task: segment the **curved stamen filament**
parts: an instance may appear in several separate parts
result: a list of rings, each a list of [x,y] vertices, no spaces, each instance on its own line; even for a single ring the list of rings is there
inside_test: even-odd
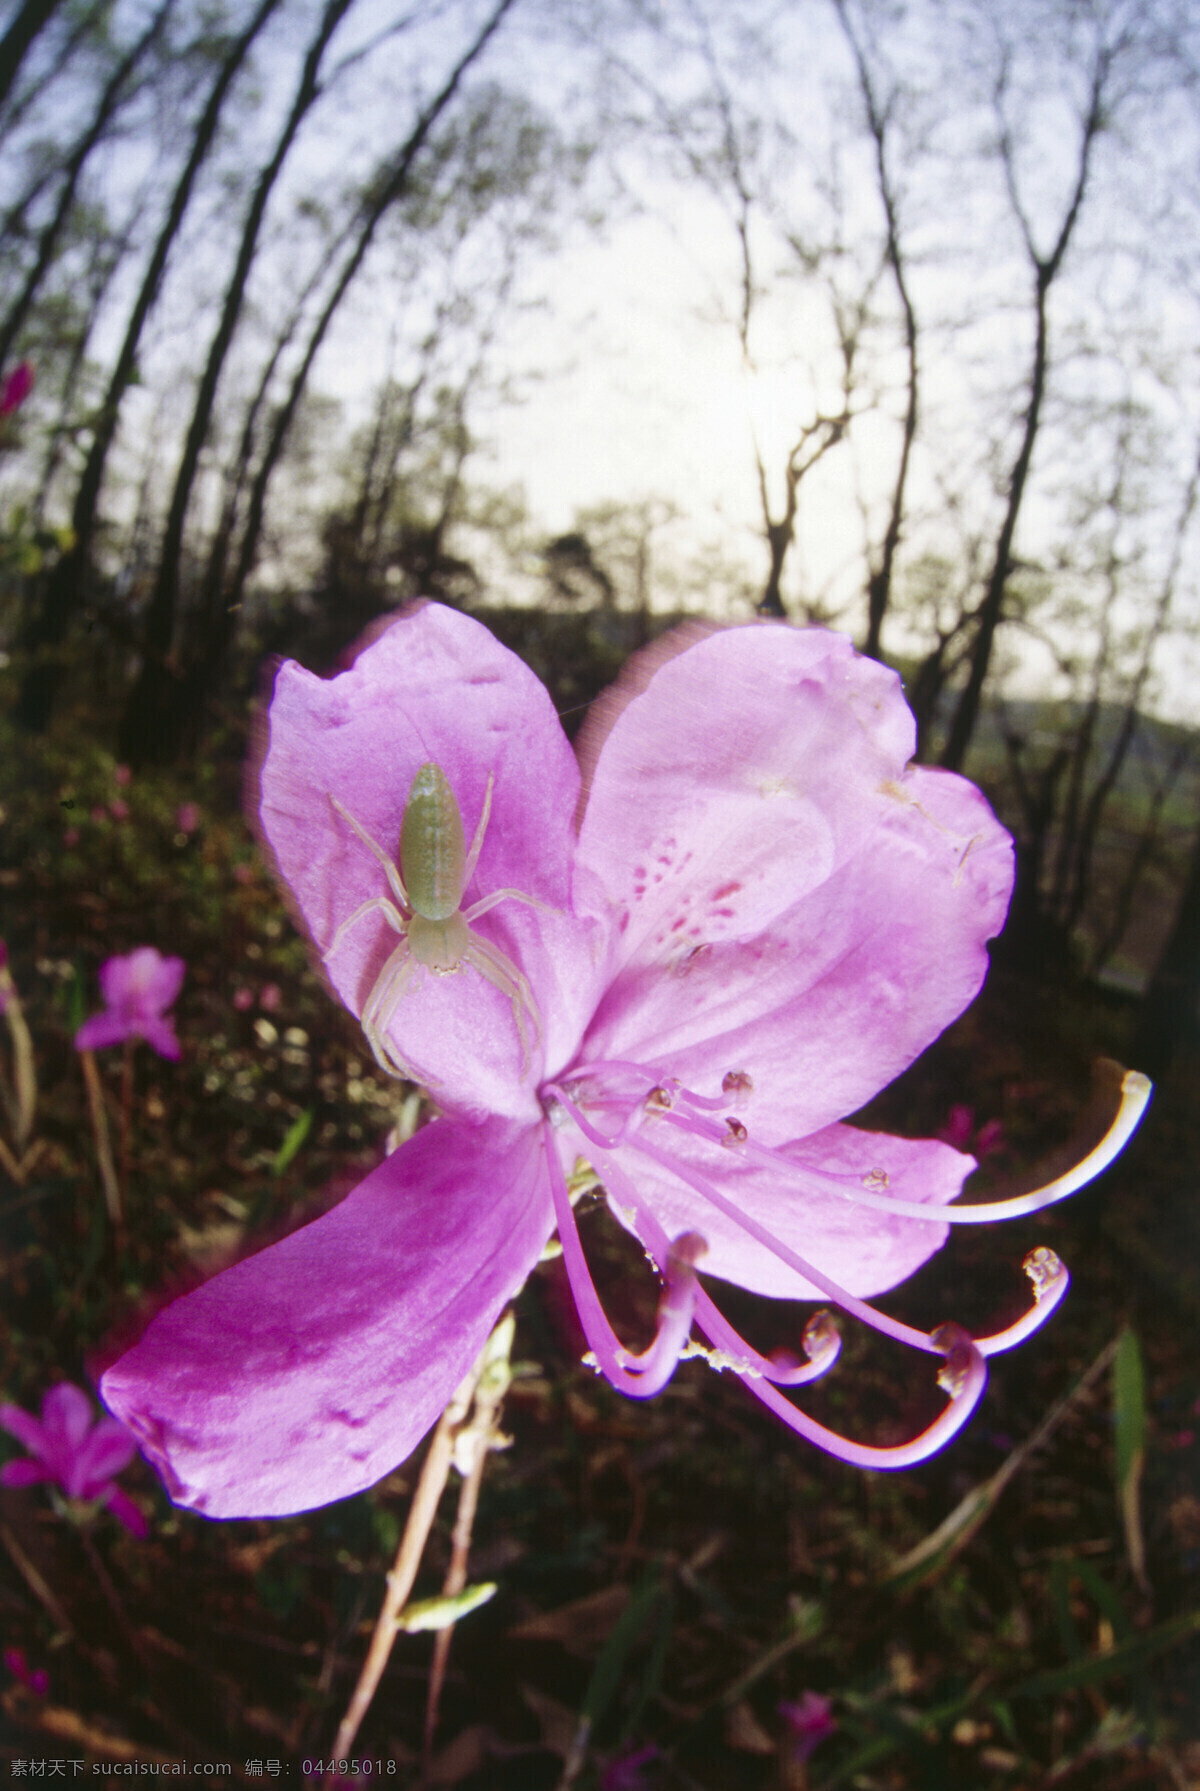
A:
[[[969,1420],[985,1389],[988,1372],[982,1353],[958,1327],[946,1325],[939,1332],[947,1362],[938,1381],[950,1394],[950,1401],[935,1421],[909,1443],[893,1447],[876,1447],[856,1443],[814,1421],[784,1397],[770,1381],[746,1379],[746,1387],[803,1438],[850,1465],[863,1468],[892,1470],[908,1467],[928,1459],[948,1443]]]
[[[852,1294],[780,1240],[720,1192],[711,1181],[638,1135],[631,1142],[631,1148],[650,1158],[707,1200],[735,1224],[840,1307],[870,1327],[924,1352],[939,1353],[930,1335],[882,1313]]]
[[[694,1263],[705,1246],[695,1234],[686,1234],[669,1247],[657,1264],[666,1281],[659,1308],[657,1335],[647,1350],[635,1356],[620,1343],[603,1310],[584,1255],[562,1169],[553,1140],[543,1138],[563,1258],[585,1336],[606,1378],[623,1393],[636,1398],[650,1397],[660,1392],[672,1375],[690,1333],[697,1291]]]
[[[985,1338],[975,1339],[975,1345],[986,1358],[1012,1348],[1040,1329],[1066,1294],[1070,1281],[1069,1272],[1054,1251],[1042,1246],[1027,1254],[1022,1266],[1033,1284],[1034,1303],[1023,1317],[1002,1331]]]
[[[1144,1113],[1152,1091],[1152,1083],[1139,1071],[1123,1071],[1118,1109],[1103,1137],[1073,1168],[1036,1189],[1010,1199],[967,1205],[917,1202],[872,1192],[859,1181],[832,1176],[814,1168],[793,1164],[775,1150],[756,1144],[752,1138],[739,1139],[738,1150],[747,1158],[812,1187],[823,1187],[842,1198],[872,1209],[926,1223],[974,1224],[989,1223],[1026,1215],[1063,1200],[1099,1176],[1125,1147]],[[728,1132],[697,1114],[669,1113],[664,1116],[671,1124],[716,1142],[727,1142]]]
[[[880,1447],[856,1443],[807,1416],[777,1390],[779,1384],[798,1385],[826,1371],[836,1358],[841,1344],[826,1315],[818,1313],[804,1332],[809,1364],[789,1371],[754,1352],[703,1290],[696,1291],[695,1320],[710,1341],[730,1357],[732,1366],[742,1366],[745,1385],[804,1439],[853,1466],[880,1469],[898,1469],[917,1464],[938,1452],[968,1421],[983,1394],[988,1376],[983,1351],[958,1325],[942,1325],[926,1342],[931,1351],[947,1358],[938,1381],[950,1395],[950,1403],[928,1428],[904,1446]],[[660,1224],[637,1195],[629,1176],[603,1152],[594,1165],[619,1200],[632,1200],[641,1240],[655,1255],[667,1241]]]

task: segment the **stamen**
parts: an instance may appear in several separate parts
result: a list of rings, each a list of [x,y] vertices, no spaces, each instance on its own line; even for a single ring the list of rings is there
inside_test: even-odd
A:
[[[816,1422],[792,1404],[769,1381],[746,1379],[746,1387],[803,1438],[850,1465],[862,1468],[892,1470],[916,1465],[938,1452],[962,1429],[976,1408],[986,1386],[987,1368],[981,1351],[959,1327],[947,1324],[937,1331],[946,1360],[937,1380],[950,1395],[950,1402],[932,1425],[907,1444],[883,1448],[858,1444]]]
[[[649,1157],[706,1199],[734,1223],[838,1305],[872,1328],[927,1353],[936,1353],[936,1347],[929,1335],[881,1313],[846,1290],[815,1266],[800,1256],[718,1191],[714,1184],[682,1162],[648,1142],[640,1134],[629,1141],[632,1148]]]
[[[672,1375],[690,1332],[697,1290],[694,1262],[706,1246],[697,1233],[687,1233],[674,1242],[658,1265],[666,1283],[660,1301],[656,1336],[647,1350],[636,1356],[626,1350],[608,1322],[588,1268],[554,1140],[542,1135],[563,1258],[584,1333],[601,1370],[612,1385],[632,1398],[648,1398],[660,1392]]]
[[[726,1119],[725,1124],[727,1129],[725,1134],[721,1139],[722,1145],[727,1148],[743,1145],[747,1142],[748,1136],[747,1128],[740,1120],[732,1117]]]
[[[732,1097],[749,1097],[753,1091],[753,1084],[750,1075],[743,1071],[728,1071],[723,1078],[722,1085],[723,1093]]]
[[[1152,1083],[1139,1071],[1122,1071],[1120,1103],[1105,1135],[1073,1168],[1033,1191],[1009,1199],[966,1205],[918,1202],[870,1192],[870,1177],[847,1182],[814,1168],[792,1164],[777,1151],[747,1141],[746,1156],[810,1187],[823,1187],[859,1205],[928,1224],[982,1224],[1027,1215],[1065,1199],[1099,1176],[1124,1148],[1141,1119],[1152,1092]],[[724,1142],[720,1129],[696,1116],[687,1122],[678,1113],[671,1120],[696,1134]]]
[[[1034,1304],[1022,1318],[1003,1331],[986,1338],[976,1339],[976,1346],[984,1356],[989,1357],[1014,1347],[1040,1328],[1064,1297],[1070,1284],[1069,1272],[1054,1251],[1041,1245],[1026,1256],[1022,1265],[1033,1285]]]

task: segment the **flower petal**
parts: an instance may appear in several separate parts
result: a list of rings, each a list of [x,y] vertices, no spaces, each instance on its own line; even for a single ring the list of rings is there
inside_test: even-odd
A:
[[[137,1030],[160,1056],[171,1061],[178,1061],[182,1054],[180,1043],[170,1020],[154,1015],[147,1015],[140,1020]]]
[[[832,873],[754,940],[712,944],[681,960],[632,964],[608,995],[584,1044],[586,1058],[628,1059],[662,1067],[702,1093],[716,1093],[729,1069],[748,1073],[754,1092],[742,1117],[765,1144],[803,1136],[859,1109],[919,1055],[975,996],[987,970],[986,941],[1003,925],[1012,879],[1012,842],[974,786],[949,773],[913,768],[871,789],[856,810],[857,841],[843,853]]]
[[[0,1485],[8,1487],[23,1487],[54,1478],[49,1468],[39,1461],[25,1458],[10,1461],[0,1468]]]
[[[837,1124],[780,1148],[776,1153],[801,1174],[775,1173],[726,1148],[716,1147],[667,1125],[653,1125],[654,1144],[713,1181],[724,1196],[790,1248],[861,1299],[883,1293],[911,1275],[942,1245],[950,1228],[870,1211],[869,1216],[847,1195],[865,1177],[874,1189],[905,1199],[933,1203],[955,1200],[975,1161],[938,1141],[908,1139]],[[759,1293],[795,1299],[823,1299],[827,1297],[691,1188],[665,1173],[659,1164],[639,1154],[633,1174],[638,1189],[669,1236],[688,1229],[701,1233],[708,1246],[700,1270]],[[816,1178],[806,1188],[802,1172],[808,1168],[845,1186],[847,1198]],[[627,1223],[618,1203],[612,1203],[618,1220]]]
[[[41,1423],[29,1413],[14,1404],[0,1405],[0,1426],[14,1436],[30,1454],[40,1459],[45,1455],[48,1447],[48,1439]]]
[[[580,832],[581,900],[596,902],[598,890],[619,935],[614,970],[639,959],[661,974],[701,946],[756,936],[806,892],[824,883],[837,863],[857,849],[875,808],[877,785],[900,772],[914,748],[913,725],[895,673],[856,655],[848,638],[822,630],[765,624],[719,631],[700,639],[656,667],[644,689],[623,707],[599,749]]]
[[[50,1389],[43,1399],[41,1415],[45,1435],[69,1458],[82,1448],[92,1427],[95,1414],[93,1404],[84,1391],[68,1382],[61,1382]]]
[[[76,1032],[73,1043],[77,1050],[97,1050],[121,1042],[134,1035],[135,1027],[133,1020],[121,1012],[105,1009],[85,1021]]]
[[[439,1414],[480,1350],[499,1311],[525,1280],[553,1226],[552,1209],[536,1128],[476,1127],[444,1119],[429,1125],[378,1168],[332,1212],[173,1304],[154,1320],[141,1342],[106,1373],[101,1387],[108,1406],[133,1430],[176,1501],[216,1517],[281,1515],[321,1505],[367,1488],[407,1457]]]
[[[72,1476],[76,1484],[69,1488],[73,1495],[86,1499],[95,1498],[115,1476],[128,1466],[137,1454],[137,1443],[125,1427],[116,1420],[107,1416],[101,1418],[77,1455]]]
[[[543,1060],[557,1068],[573,1050],[594,997],[599,970],[585,928],[568,915],[579,770],[545,690],[527,667],[472,618],[426,603],[406,613],[361,651],[352,669],[326,682],[288,661],[278,672],[270,711],[269,742],[260,775],[262,831],[340,998],[359,1014],[399,937],[377,910],[357,920],[331,952],[337,930],[363,904],[389,893],[380,865],[331,804],[334,797],[394,861],[410,786],[421,764],[432,761],[443,770],[460,809],[468,845],[482,812],[489,776],[494,777],[491,818],[464,907],[505,887],[534,896],[555,913],[507,900],[473,923],[481,937],[502,950],[528,978],[541,1014]],[[472,967],[458,975],[434,977],[417,968],[389,1031],[401,1056],[434,1089],[441,1103],[478,1118],[487,1113],[534,1118],[536,1107],[510,1000]]]

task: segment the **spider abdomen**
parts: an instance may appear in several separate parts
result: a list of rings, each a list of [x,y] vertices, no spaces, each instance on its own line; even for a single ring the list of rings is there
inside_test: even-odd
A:
[[[459,808],[447,777],[437,765],[429,761],[421,766],[414,777],[403,815],[400,839],[400,872],[415,916],[434,922],[447,922],[457,913],[462,901],[465,858],[464,832]],[[414,955],[426,962],[413,944]]]

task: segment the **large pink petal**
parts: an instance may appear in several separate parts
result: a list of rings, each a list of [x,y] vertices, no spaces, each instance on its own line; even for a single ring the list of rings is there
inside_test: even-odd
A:
[[[338,926],[363,903],[389,892],[381,867],[330,804],[333,795],[393,859],[412,779],[423,762],[434,761],[446,775],[458,803],[468,844],[481,814],[489,773],[495,777],[490,825],[464,907],[502,888],[517,888],[557,911],[550,913],[508,900],[474,923],[477,931],[514,961],[532,984],[544,1032],[542,1058],[553,1070],[573,1051],[592,1003],[600,969],[589,931],[568,914],[579,771],[544,687],[480,623],[447,608],[427,603],[407,612],[363,650],[350,670],[327,682],[288,662],[279,671],[270,710],[269,742],[261,772],[261,827],[319,953],[328,954]],[[402,1057],[447,1106],[477,1118],[489,1113],[534,1119],[539,1052],[523,1076],[521,1044],[510,1000],[468,965],[459,974],[436,977],[418,969],[390,1030]],[[352,1011],[359,1013],[398,937],[377,912],[358,920],[326,962],[333,986]]]
[[[857,1296],[873,1297],[903,1282],[942,1245],[950,1228],[865,1209],[824,1184],[761,1167],[732,1151],[709,1145],[660,1122],[649,1132],[655,1146],[714,1184],[722,1195],[781,1242]],[[849,1193],[867,1176],[875,1192],[886,1174],[885,1194],[911,1201],[945,1203],[956,1199],[975,1161],[939,1141],[907,1139],[834,1124],[813,1136],[781,1147],[780,1154],[798,1170],[811,1169],[831,1178]],[[699,1269],[761,1294],[798,1299],[825,1299],[823,1294],[692,1188],[640,1153],[622,1150],[621,1163],[669,1236],[698,1231],[709,1245]],[[612,1208],[621,1219],[619,1201]]]
[[[443,1119],[425,1128],[374,1172],[332,1212],[173,1304],[154,1320],[141,1342],[106,1373],[101,1388],[109,1407],[133,1430],[176,1501],[217,1517],[279,1515],[316,1507],[367,1488],[407,1457],[439,1414],[475,1358],[501,1308],[523,1283],[553,1226],[552,1209],[536,1128],[474,1127]]]
[[[973,999],[987,971],[986,942],[1004,923],[1012,880],[1012,843],[975,787],[952,774],[913,768],[868,791],[853,807],[857,834],[823,883],[808,892],[755,939],[708,944],[674,962],[633,962],[609,990],[585,1041],[581,1059],[630,1058],[676,1076],[703,1094],[715,1094],[726,1070],[744,1071],[754,1088],[740,1116],[762,1142],[777,1143],[815,1131],[857,1109],[910,1064]]]
[[[598,751],[580,833],[578,897],[611,919],[615,930],[614,972],[637,962],[658,973],[675,971],[700,946],[755,937],[857,851],[879,805],[878,786],[899,775],[914,747],[913,725],[894,673],[856,654],[847,638],[825,631],[763,623],[711,633],[655,667],[645,687],[622,708]],[[628,675],[636,687],[643,673],[636,661]],[[585,760],[596,752],[585,738]]]

